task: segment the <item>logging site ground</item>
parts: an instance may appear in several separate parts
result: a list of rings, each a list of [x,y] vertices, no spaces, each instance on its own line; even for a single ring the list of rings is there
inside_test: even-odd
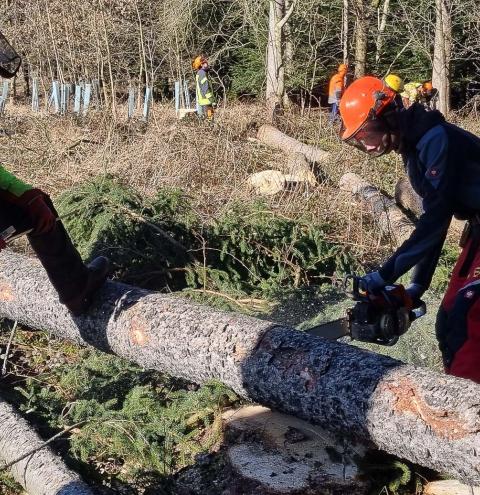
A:
[[[26,107],[11,105],[2,123],[0,154],[3,163],[19,177],[49,193],[67,229],[85,259],[104,253],[114,261],[114,279],[152,290],[179,293],[201,303],[277,321],[302,329],[343,315],[350,302],[334,283],[346,273],[362,273],[378,264],[395,248],[391,236],[381,235],[367,208],[337,186],[341,176],[352,171],[393,197],[396,181],[405,174],[400,159],[393,154],[374,160],[339,141],[325,111],[288,112],[276,119],[275,126],[286,135],[331,153],[331,157],[315,170],[316,184],[295,184],[271,195],[260,195],[252,188],[248,177],[265,170],[285,170],[288,156],[257,140],[257,130],[266,122],[264,106],[234,103],[218,110],[213,123],[191,119],[177,120],[173,107],[155,104],[149,123],[92,112],[83,119],[30,113]],[[76,425],[51,445],[67,464],[105,494],[187,494],[220,495],[271,492],[247,491],[235,484],[236,474],[224,455],[228,447],[221,415],[242,405],[243,401],[221,383],[191,384],[138,366],[109,355],[56,340],[44,332],[17,327],[9,353],[5,352],[14,322],[4,320],[0,333],[1,363],[6,371],[0,382],[0,391],[46,439],[66,428]],[[452,231],[428,295],[429,313],[391,348],[369,346],[373,350],[421,366],[441,371],[441,361],[434,334],[435,311],[457,255],[458,232]],[[442,476],[395,458],[373,454],[372,461],[361,471],[375,494],[420,494],[426,483]],[[0,494],[22,494],[21,488],[5,473],[0,471]],[[479,121],[466,115],[453,115],[453,121],[478,134]],[[30,253],[25,239],[18,239],[12,249]]]

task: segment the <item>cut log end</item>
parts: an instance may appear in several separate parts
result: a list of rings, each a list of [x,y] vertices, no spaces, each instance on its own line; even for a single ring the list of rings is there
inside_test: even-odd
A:
[[[282,494],[305,493],[350,493],[360,494],[365,493],[368,487],[359,477],[359,472],[353,458],[363,453],[363,448],[359,446],[352,447],[343,442],[336,441],[331,434],[319,427],[313,426],[306,422],[290,416],[272,411],[260,406],[249,406],[236,411],[228,411],[224,416],[227,440],[227,456],[232,467],[239,477],[256,486],[256,493]]]

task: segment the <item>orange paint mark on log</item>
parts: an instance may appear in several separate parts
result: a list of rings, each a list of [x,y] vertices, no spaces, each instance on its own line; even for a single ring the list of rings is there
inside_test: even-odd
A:
[[[0,280],[0,300],[5,302],[9,302],[14,300],[15,299],[12,286],[6,281],[4,280]]]
[[[381,389],[381,393],[387,391],[393,394],[395,400],[394,409],[396,413],[408,413],[412,414],[420,419],[439,436],[451,440],[456,440],[464,437],[471,433],[457,413],[435,408],[426,403],[414,384],[412,384],[408,379],[404,378],[396,382],[391,382],[382,384]]]
[[[126,315],[129,322],[129,333],[130,341],[135,345],[141,346],[145,345],[148,341],[147,329],[149,328],[149,324],[143,317],[141,308],[141,304],[137,303],[131,307],[126,311]]]
[[[245,348],[237,343],[234,347],[233,352],[233,357],[235,362],[242,362],[247,356],[247,352]]]
[[[131,341],[135,344],[140,346],[144,345],[147,341],[148,339],[145,333],[145,330],[144,325],[137,321],[133,321],[130,327],[130,333]]]

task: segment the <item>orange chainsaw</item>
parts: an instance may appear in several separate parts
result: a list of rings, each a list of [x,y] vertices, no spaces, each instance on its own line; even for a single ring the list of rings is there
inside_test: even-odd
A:
[[[408,330],[412,322],[426,313],[426,304],[422,301],[415,305],[404,286],[399,284],[389,286],[370,294],[362,284],[362,278],[350,275],[343,282],[344,289],[348,296],[357,302],[352,308],[348,309],[345,317],[310,328],[306,333],[332,340],[347,336],[355,340],[389,346],[395,345],[400,337]]]

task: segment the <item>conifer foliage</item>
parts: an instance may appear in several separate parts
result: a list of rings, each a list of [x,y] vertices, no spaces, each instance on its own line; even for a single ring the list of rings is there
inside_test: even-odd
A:
[[[210,294],[224,294],[234,297],[252,296],[273,299],[278,292],[286,287],[298,288],[328,281],[336,274],[351,269],[354,262],[344,247],[327,240],[329,226],[315,224],[307,219],[291,219],[273,211],[263,203],[233,204],[217,217],[206,222],[196,213],[186,196],[179,190],[162,189],[152,198],[144,198],[112,177],[98,178],[68,191],[59,199],[58,208],[66,226],[83,256],[89,258],[101,254],[109,256],[115,263],[117,277],[128,282],[154,289],[173,291],[184,289],[202,290]]]

